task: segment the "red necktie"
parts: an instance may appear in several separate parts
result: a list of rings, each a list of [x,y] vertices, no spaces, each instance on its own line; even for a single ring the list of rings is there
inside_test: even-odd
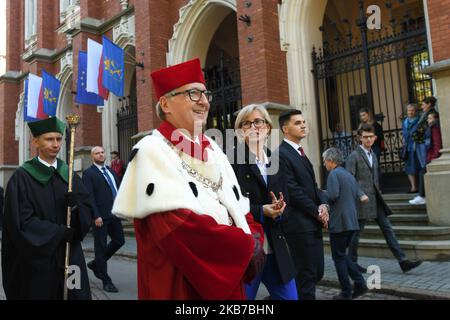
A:
[[[306,156],[305,155],[303,148],[301,146],[297,149],[299,150],[302,157]]]

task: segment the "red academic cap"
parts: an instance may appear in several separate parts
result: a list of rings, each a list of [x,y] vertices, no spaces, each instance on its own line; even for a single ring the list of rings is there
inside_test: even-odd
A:
[[[151,73],[153,84],[155,94],[157,99],[158,99],[165,94],[175,89],[187,84],[196,82],[206,84],[201,68],[200,61],[198,58],[195,59],[155,71]]]

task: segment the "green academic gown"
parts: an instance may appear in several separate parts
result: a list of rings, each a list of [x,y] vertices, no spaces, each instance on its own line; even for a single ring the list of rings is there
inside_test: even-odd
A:
[[[64,196],[68,189],[68,166],[62,161],[58,159],[58,169],[47,167],[34,158],[16,170],[8,183],[5,198],[4,223],[2,245],[2,270],[3,284],[7,299],[63,299],[65,243],[64,237],[67,211]],[[69,299],[91,299],[91,294],[85,261],[81,245],[81,241],[89,230],[92,219],[90,197],[77,174],[73,174],[73,191],[80,194],[78,205],[72,208],[71,226],[75,229],[75,240],[70,246],[70,254],[69,265],[79,267],[79,279],[78,283],[74,272],[70,282],[73,289],[69,290]]]

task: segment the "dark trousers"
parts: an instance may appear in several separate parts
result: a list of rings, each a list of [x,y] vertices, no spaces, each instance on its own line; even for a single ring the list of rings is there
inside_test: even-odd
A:
[[[123,246],[125,242],[123,229],[122,225],[121,220],[116,217],[111,217],[103,220],[103,226],[99,228],[95,226],[93,227],[94,233],[95,267],[103,282],[110,282],[111,280],[107,272],[107,261]],[[107,238],[108,234],[111,240],[108,244],[107,242]]]
[[[406,256],[400,246],[397,239],[391,224],[387,217],[384,215],[379,215],[375,220],[377,224],[378,224],[389,247],[396,259],[400,262],[407,260]],[[367,220],[358,220],[360,228],[361,229],[355,232],[350,244],[349,249],[349,253],[351,257],[353,262],[357,263],[358,253],[357,253],[358,249],[360,234],[364,229]]]
[[[322,279],[324,272],[324,253],[322,231],[320,231],[299,233],[286,236],[286,237],[291,254],[298,273],[296,279],[296,283],[299,300],[315,300],[315,294],[316,284]]]
[[[426,173],[426,166],[425,168],[421,168],[419,172],[419,194],[421,197],[425,197],[425,188],[424,177]]]
[[[350,282],[349,277],[354,281],[356,287],[365,287],[365,281],[362,275],[358,270],[355,263],[352,260],[350,256],[347,252],[347,250],[354,235],[355,231],[346,231],[339,233],[330,233],[330,243],[332,256],[342,291],[342,296],[349,298],[352,296],[352,286]]]

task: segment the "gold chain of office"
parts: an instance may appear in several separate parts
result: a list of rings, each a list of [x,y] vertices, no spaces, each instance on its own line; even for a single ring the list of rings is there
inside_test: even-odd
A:
[[[205,177],[199,173],[196,169],[192,168],[189,164],[182,159],[182,151],[176,148],[176,146],[172,144],[169,140],[162,136],[164,142],[174,150],[180,158],[182,162],[182,166],[185,171],[192,177],[199,182],[206,188],[209,188],[216,192],[220,189],[222,189],[223,180],[222,173],[220,173],[220,177],[218,182],[217,183],[206,177]]]

